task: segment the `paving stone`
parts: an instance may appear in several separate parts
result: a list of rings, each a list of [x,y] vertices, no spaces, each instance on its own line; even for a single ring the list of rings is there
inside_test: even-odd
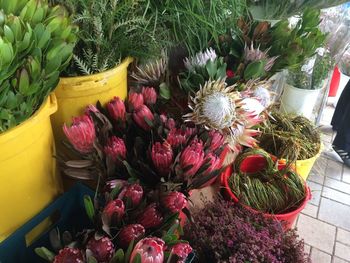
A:
[[[317,217],[318,207],[319,206],[316,206],[310,203],[307,203],[305,207],[302,211],[302,213],[316,218]]]
[[[330,188],[332,188],[345,193],[350,194],[350,184],[346,183],[330,178],[326,178],[324,184],[326,186]]]
[[[311,246],[306,244],[304,244],[304,252],[309,255],[311,251]]]
[[[331,263],[331,255],[317,249],[313,247],[311,250],[311,258],[312,262],[319,263]]]
[[[325,177],[321,175],[319,174],[321,173],[317,173],[311,172],[309,175],[307,180],[309,181],[313,181],[314,182],[322,185],[323,184],[324,184]]]
[[[343,170],[343,176],[342,180],[345,182],[350,184],[350,168],[344,165]]]
[[[319,210],[318,218],[324,221],[339,227],[341,227],[347,230],[350,230],[350,206],[345,205],[335,201],[325,198],[321,198],[321,200]]]
[[[350,232],[342,229],[340,228],[338,228],[337,235],[337,239],[336,237],[337,241],[338,241],[345,244],[350,246]]]
[[[339,257],[340,258],[347,260],[350,260],[350,246],[348,246],[338,242],[336,242],[335,251],[335,255]]]
[[[328,253],[332,254],[334,244],[336,228],[333,226],[311,217],[306,215],[300,214],[298,222],[298,232],[301,238],[304,238],[305,242],[313,247]]]
[[[343,193],[339,191],[326,187],[323,188],[322,196],[339,202],[348,205],[350,205],[350,195],[348,194]]]
[[[310,181],[309,183],[308,181],[308,185],[311,189],[312,199],[308,202],[314,205],[318,206],[320,201],[322,189],[322,185],[315,183]]]
[[[326,176],[337,180],[341,180],[342,172],[342,164],[339,163],[332,160],[328,160],[328,162],[326,170]]]
[[[325,176],[326,172],[327,164],[329,160],[327,158],[320,156],[316,161],[312,169],[312,173],[313,172],[319,175],[324,176]]]
[[[324,144],[326,142],[331,143],[332,141],[332,134],[321,134],[321,139]]]
[[[350,263],[348,261],[341,259],[337,257],[333,257],[333,262],[331,263]]]

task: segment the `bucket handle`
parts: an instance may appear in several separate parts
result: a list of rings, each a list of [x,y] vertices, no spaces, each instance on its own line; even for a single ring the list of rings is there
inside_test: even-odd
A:
[[[55,92],[53,92],[49,94],[49,101],[50,105],[48,109],[49,116],[50,115],[51,115],[57,111],[58,106],[57,99],[54,93]]]

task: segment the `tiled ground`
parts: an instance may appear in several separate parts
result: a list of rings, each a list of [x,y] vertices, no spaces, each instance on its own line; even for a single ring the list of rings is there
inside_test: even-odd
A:
[[[311,253],[312,263],[350,263],[350,168],[348,168],[341,163],[336,161],[330,154],[331,150],[330,146],[334,135],[331,129],[323,129],[323,133],[322,137],[325,148],[321,156],[316,162],[308,178],[308,184],[312,191],[312,199],[300,215],[296,223],[299,235],[305,240],[306,246],[306,252]],[[333,108],[327,107],[323,115],[322,124],[329,124],[333,113]]]

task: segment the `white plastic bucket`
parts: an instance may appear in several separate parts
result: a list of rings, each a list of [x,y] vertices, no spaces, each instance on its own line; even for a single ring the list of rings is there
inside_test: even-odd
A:
[[[299,115],[303,115],[305,117],[310,119],[321,89],[312,90],[302,89],[297,88],[288,84],[285,84],[283,93],[281,99],[281,107],[280,109],[286,113],[294,113]]]

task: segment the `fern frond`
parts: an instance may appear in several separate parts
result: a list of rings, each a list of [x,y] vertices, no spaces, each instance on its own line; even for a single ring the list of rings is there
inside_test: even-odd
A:
[[[92,73],[92,72],[89,67],[89,66],[85,64],[85,62],[76,55],[73,55],[73,59],[80,71],[85,75],[91,75]]]

